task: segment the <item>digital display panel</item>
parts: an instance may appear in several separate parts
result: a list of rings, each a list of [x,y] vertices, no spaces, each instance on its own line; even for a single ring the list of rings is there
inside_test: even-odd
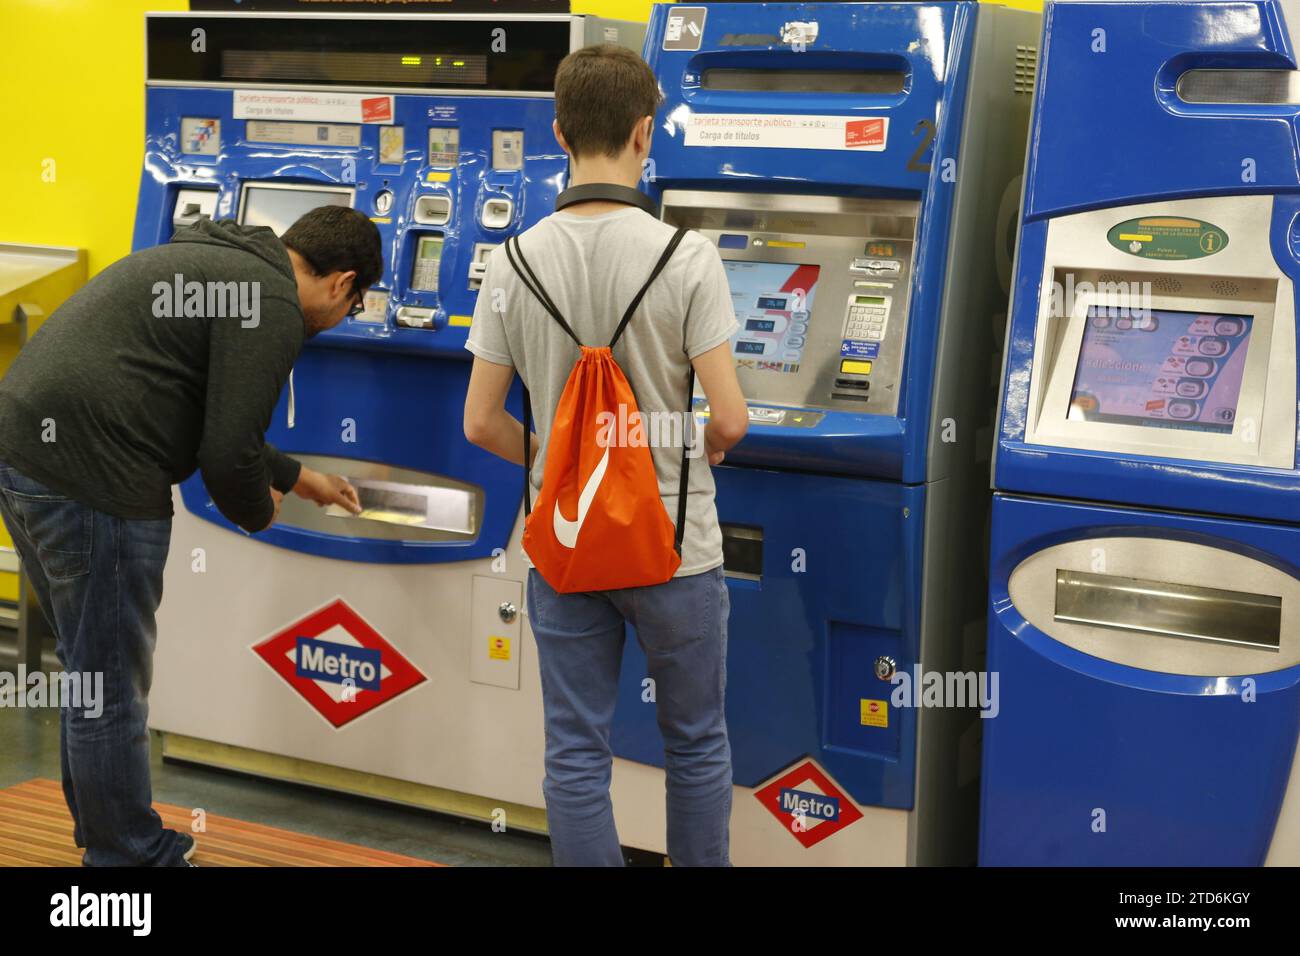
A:
[[[1232,432],[1242,387],[1253,318],[1249,315],[1152,310],[1141,312],[1094,306],[1089,312],[1073,386],[1068,417],[1072,420],[1182,429],[1228,434]]]
[[[427,89],[442,87],[553,93],[556,68],[571,47],[569,18],[532,16],[516,29],[527,32],[527,43],[502,44],[499,24],[489,16],[424,20],[402,16],[299,17],[258,14],[254,30],[246,16],[150,15],[147,19],[147,80],[208,86],[221,83],[274,84],[285,86]],[[457,0],[455,7],[502,12],[507,4],[482,0]],[[512,6],[547,12],[568,7],[549,0],[520,0]],[[230,9],[287,5],[287,0],[231,0]],[[302,8],[353,7],[349,2],[303,3]],[[411,7],[408,2],[392,2],[390,9]],[[194,36],[201,34],[205,41],[196,50]],[[417,2],[416,7],[433,7],[439,4]]]
[[[419,259],[440,259],[442,252],[443,240],[439,237],[432,237],[430,238],[425,238],[420,241],[417,254]]]
[[[241,210],[239,220],[242,225],[267,226],[279,237],[305,213],[321,206],[332,205],[350,207],[352,203],[351,190],[300,188],[288,188],[248,182],[244,187]]]
[[[855,305],[866,305],[883,306],[887,300],[882,296],[877,296],[859,295],[855,297]]]
[[[739,367],[771,372],[792,374],[798,372],[808,338],[809,323],[820,269],[819,265],[752,261],[723,260],[731,291],[733,308],[743,330],[733,342],[733,350]]]

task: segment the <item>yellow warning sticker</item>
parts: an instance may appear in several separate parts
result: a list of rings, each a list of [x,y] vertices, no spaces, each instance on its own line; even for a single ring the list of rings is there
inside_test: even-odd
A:
[[[884,700],[860,699],[860,722],[864,726],[888,728],[888,702]]]
[[[450,315],[448,318],[448,324],[452,327],[469,327],[472,323],[472,316],[468,315]]]
[[[450,181],[452,176],[451,172],[431,172],[427,174],[426,181],[434,183],[445,183]]]
[[[495,660],[500,660],[507,661],[511,659],[510,639],[505,637],[495,636],[489,637],[489,658]]]

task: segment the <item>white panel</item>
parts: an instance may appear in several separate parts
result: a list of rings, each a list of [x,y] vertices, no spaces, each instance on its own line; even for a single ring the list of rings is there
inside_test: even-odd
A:
[[[497,577],[474,576],[473,580],[472,623],[469,638],[470,678],[473,682],[517,690],[519,686],[521,648],[522,588],[519,582]],[[501,611],[503,604],[515,609],[509,622],[503,618]]]
[[[518,525],[506,551],[507,571],[494,575],[490,559],[432,565],[378,565],[298,554],[200,520],[186,510],[177,493],[170,555],[165,574],[165,596],[158,615],[159,634],[150,704],[150,728],[540,808],[544,736],[540,684],[531,632],[524,628],[517,638],[531,645],[520,649],[517,693],[470,681],[465,639],[471,628],[471,597],[475,575],[511,580],[521,593],[524,573]],[[251,644],[280,630],[339,595],[427,678],[423,683],[336,730],[250,648]]]

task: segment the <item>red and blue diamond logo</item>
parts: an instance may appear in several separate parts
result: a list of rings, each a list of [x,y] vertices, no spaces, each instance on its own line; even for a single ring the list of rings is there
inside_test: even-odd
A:
[[[805,759],[755,792],[755,796],[805,848],[809,848],[860,819],[864,816],[851,799],[840,790],[813,760]]]
[[[257,654],[335,728],[339,728],[424,682],[427,678],[342,599],[338,598],[251,647]]]

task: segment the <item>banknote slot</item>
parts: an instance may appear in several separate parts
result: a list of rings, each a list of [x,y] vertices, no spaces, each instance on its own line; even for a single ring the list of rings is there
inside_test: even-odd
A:
[[[1282,597],[1110,575],[1057,569],[1055,621],[1128,631],[1145,635],[1191,639],[1277,651],[1281,646]]]
[[[475,494],[464,489],[361,479],[351,479],[357,491],[362,510],[360,514],[354,515],[338,505],[330,505],[325,511],[330,517],[360,520],[463,534],[475,533]]]

